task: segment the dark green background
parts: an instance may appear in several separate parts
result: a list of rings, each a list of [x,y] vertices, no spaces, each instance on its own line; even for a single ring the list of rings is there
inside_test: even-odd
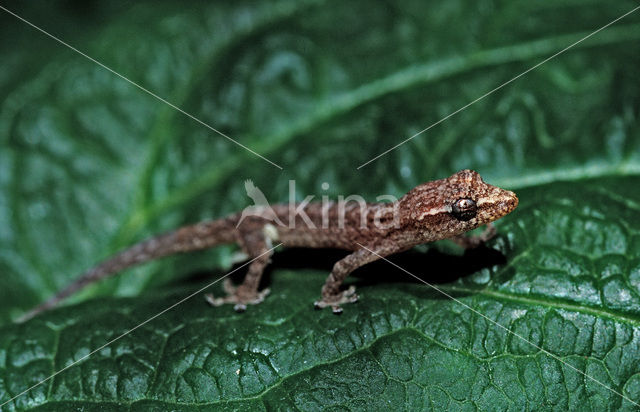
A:
[[[360,170],[356,167],[635,7],[634,1],[417,1],[386,2],[342,1],[138,2],[0,2],[18,14],[284,167],[281,171],[0,10],[0,404],[227,272],[233,248],[171,258],[136,268],[87,290],[65,307],[18,326],[12,320],[53,293],[95,262],[151,234],[239,210],[250,204],[242,182],[251,178],[271,201],[287,201],[288,179],[295,179],[299,200],[308,195],[401,195],[415,185],[466,168],[478,170],[488,182],[518,192],[519,209],[497,223],[499,236],[484,248],[465,253],[444,241],[394,258],[395,262],[565,362],[557,360],[382,261],[362,269],[348,282],[357,284],[362,299],[338,317],[311,309],[336,253],[289,250],[277,256],[268,277],[272,293],[264,303],[239,316],[228,307],[209,308],[199,295],[5,406],[1,410],[259,410],[263,409],[300,410],[635,410],[632,403],[568,367],[567,363],[636,402],[640,400],[640,12],[631,15]]]

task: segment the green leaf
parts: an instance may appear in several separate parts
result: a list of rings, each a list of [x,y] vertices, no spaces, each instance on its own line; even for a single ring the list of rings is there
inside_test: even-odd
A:
[[[276,168],[8,14],[3,14],[0,41],[0,312],[0,404],[101,347],[96,353],[6,404],[0,410],[264,410],[268,409],[547,410],[635,410],[640,398],[640,88],[638,83],[640,15],[632,14],[361,169],[357,167],[635,7],[635,3],[491,1],[426,4],[413,0],[373,6],[364,1],[265,1],[230,4],[151,2],[98,4],[74,9],[65,1],[48,10],[16,4],[15,12],[284,168]],[[418,184],[466,168],[478,170],[488,182],[517,191],[521,206],[497,224],[499,235],[484,248],[463,253],[443,242],[391,258],[399,266],[441,289],[449,298],[384,261],[366,266],[347,281],[357,286],[362,300],[339,317],[312,307],[336,254],[293,250],[277,253],[267,284],[273,290],[264,303],[237,315],[230,307],[210,308],[200,294],[108,345],[102,346],[228,272],[233,247],[167,259],[136,268],[87,290],[72,303],[19,326],[10,321],[67,284],[83,270],[116,251],[154,233],[239,210],[248,204],[242,181],[251,178],[272,201],[288,201],[288,179],[295,179],[298,198],[360,194],[372,200],[381,193],[399,196]]]

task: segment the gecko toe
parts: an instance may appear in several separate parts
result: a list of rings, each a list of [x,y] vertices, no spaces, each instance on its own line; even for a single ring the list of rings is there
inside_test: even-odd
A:
[[[248,291],[244,288],[240,287],[236,288],[230,283],[225,283],[224,288],[227,293],[226,297],[214,297],[214,295],[210,293],[205,295],[205,300],[212,306],[217,307],[226,304],[234,304],[234,310],[239,313],[246,311],[247,305],[252,304],[254,305],[263,302],[266,296],[270,293],[269,287],[261,291]]]
[[[204,295],[205,299],[209,305],[216,307],[220,306],[224,304],[224,299],[220,298],[215,298],[213,294],[209,293]]]
[[[331,307],[334,314],[340,314],[344,311],[339,305],[346,303],[356,303],[359,297],[355,292],[355,286],[351,286],[346,290],[341,292],[334,295],[323,296],[321,300],[314,302],[314,307],[317,311],[326,307]]]

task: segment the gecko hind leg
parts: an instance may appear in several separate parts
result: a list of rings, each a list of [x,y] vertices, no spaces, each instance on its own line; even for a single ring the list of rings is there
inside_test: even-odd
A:
[[[245,252],[248,256],[252,256],[255,260],[250,263],[243,283],[236,287],[232,283],[229,279],[225,279],[223,286],[227,296],[215,298],[213,294],[206,294],[205,298],[208,303],[213,306],[220,306],[226,304],[234,304],[234,310],[238,312],[242,312],[246,310],[248,304],[258,304],[262,302],[269,293],[271,289],[266,288],[262,291],[258,291],[259,284],[264,270],[270,261],[273,251],[270,251],[270,239],[266,237],[262,231],[243,234],[239,242]]]

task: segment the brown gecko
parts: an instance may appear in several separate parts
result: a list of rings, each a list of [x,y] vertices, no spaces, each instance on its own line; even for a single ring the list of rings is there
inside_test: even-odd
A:
[[[513,211],[519,202],[514,193],[485,183],[476,171],[463,170],[447,178],[421,184],[395,202],[338,205],[326,203],[303,203],[270,207],[255,207],[250,215],[237,213],[221,219],[194,224],[143,241],[121,252],[86,272],[66,288],[22,317],[23,321],[57,305],[63,299],[92,283],[130,267],[168,255],[206,249],[222,244],[237,243],[247,256],[254,259],[249,265],[244,281],[237,287],[225,283],[226,297],[215,298],[210,294],[205,297],[211,305],[234,304],[237,311],[246,310],[246,305],[260,303],[268,293],[268,289],[259,291],[258,286],[264,269],[270,260],[272,242],[281,242],[285,247],[338,248],[353,252],[336,263],[321,290],[321,299],[315,302],[315,308],[332,307],[334,313],[341,313],[341,304],[358,301],[354,286],[341,291],[342,282],[352,271],[379,258],[407,250],[417,245],[443,239],[451,239],[464,247],[476,247],[496,234],[491,223]],[[486,224],[488,228],[479,236],[467,237],[463,233]]]

